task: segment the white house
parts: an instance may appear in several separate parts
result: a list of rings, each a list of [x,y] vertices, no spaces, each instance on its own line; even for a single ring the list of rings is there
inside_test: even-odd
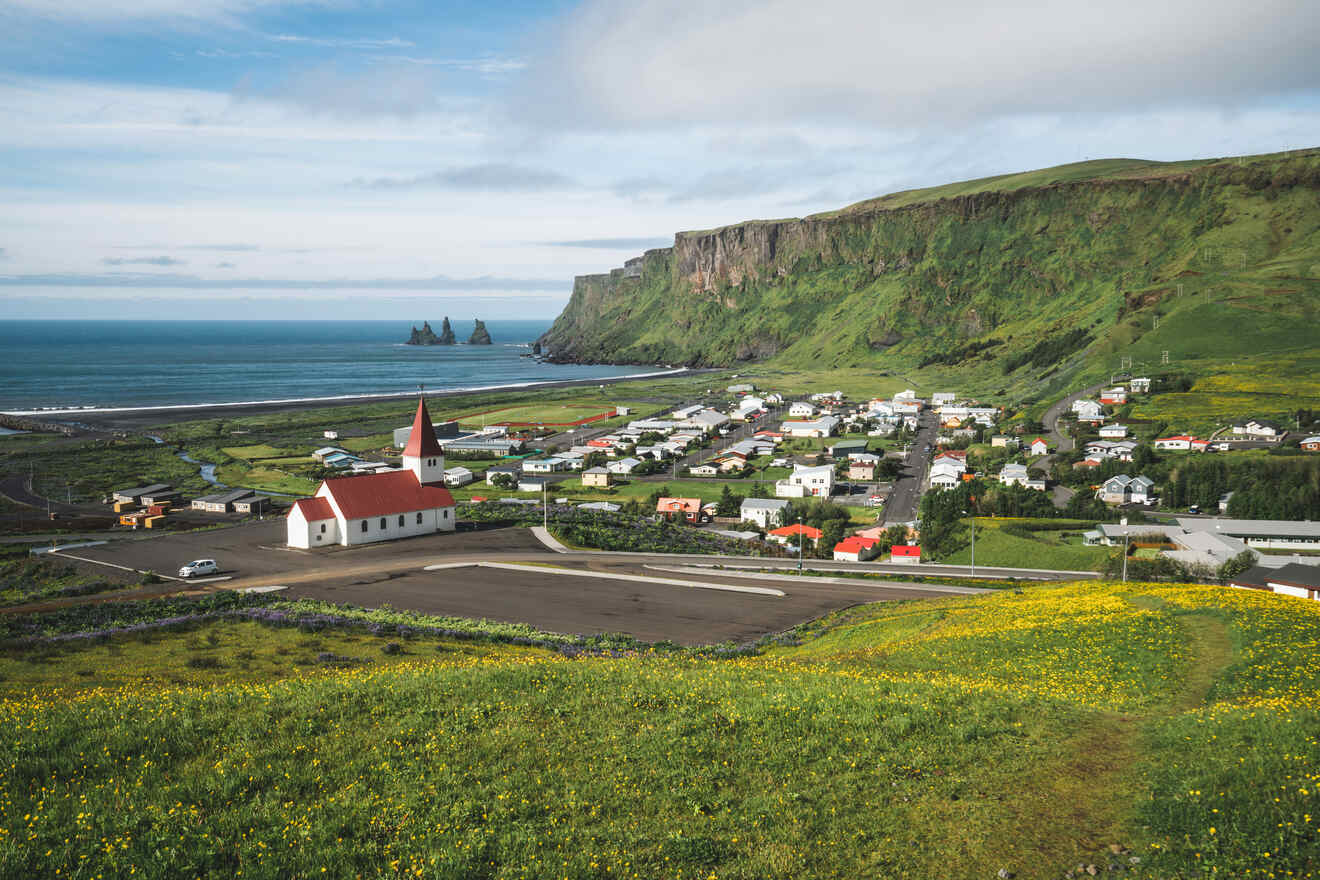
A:
[[[715,476],[720,473],[720,469],[719,465],[711,463],[705,463],[693,466],[689,470],[690,474],[697,476]]]
[[[1132,503],[1147,504],[1153,502],[1153,497],[1154,481],[1147,477],[1143,476],[1138,476],[1129,483],[1129,493]]]
[[[566,467],[564,460],[557,457],[550,457],[541,459],[528,459],[523,462],[523,469],[525,473],[534,474],[555,473],[564,471]]]
[[[991,444],[992,448],[1007,448],[1011,449],[1016,448],[1021,444],[1018,438],[1008,435],[994,435],[991,439]]]
[[[1043,438],[1037,437],[1030,445],[1030,454],[1033,456],[1042,456],[1048,454],[1048,444]]]
[[[469,469],[460,466],[444,470],[444,481],[447,486],[454,487],[459,487],[473,482],[474,478],[473,474]]]
[[[1081,399],[1076,401],[1072,405],[1072,409],[1078,421],[1091,422],[1095,422],[1100,421],[1103,417],[1102,405],[1096,401]]]
[[[816,415],[818,409],[814,404],[806,402],[795,402],[789,408],[789,416],[795,418],[810,418]]]
[[[956,399],[956,394],[948,392],[937,392],[932,394],[931,401],[932,406],[936,407],[940,407],[944,405],[953,403]]]
[[[1014,484],[1025,485],[1029,478],[1028,469],[1026,465],[1020,464],[1009,463],[1004,465],[999,476],[999,481],[1005,485],[1012,485]]]
[[[1098,433],[1101,438],[1110,439],[1122,439],[1126,437],[1128,428],[1124,425],[1115,423],[1103,426],[1099,428]]]
[[[783,511],[788,507],[789,501],[782,499],[747,498],[743,500],[740,509],[740,516],[743,521],[754,522],[764,529],[771,528],[782,524]]]
[[[637,466],[641,464],[639,459],[632,457],[625,457],[625,458],[610,462],[605,465],[606,469],[612,474],[617,475],[630,475]]]
[[[671,414],[675,420],[682,421],[687,420],[697,413],[705,409],[704,405],[700,404],[693,405],[674,410]]]
[[[962,470],[952,463],[948,462],[942,462],[931,467],[929,483],[931,488],[948,489],[956,487],[962,480]]]
[[[834,476],[834,467],[826,465],[813,467],[795,466],[793,473],[786,479],[777,481],[775,487],[776,496],[782,498],[805,497],[829,497],[832,492]]]
[[[1132,378],[1129,382],[1129,387],[1132,393],[1149,393],[1151,386],[1151,379],[1147,377]]]
[[[838,417],[832,416],[822,416],[812,421],[784,421],[780,427],[780,432],[791,437],[823,438],[831,435],[836,431],[840,421]]]
[[[453,531],[456,526],[454,498],[444,486],[444,459],[423,400],[419,404],[411,435],[403,453],[403,470],[324,480],[313,498],[296,500],[286,519],[288,546],[306,549],[334,544],[350,546],[444,531]]]
[[[1191,435],[1174,435],[1169,437],[1157,438],[1154,442],[1154,448],[1161,450],[1190,450],[1191,444],[1196,438]]]

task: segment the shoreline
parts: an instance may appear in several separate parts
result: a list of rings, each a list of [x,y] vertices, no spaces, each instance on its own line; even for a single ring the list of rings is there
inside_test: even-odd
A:
[[[129,429],[166,424],[162,419],[171,416],[180,416],[173,421],[187,421],[219,415],[238,417],[284,411],[327,408],[390,401],[419,396],[419,391],[403,392],[247,401],[62,410],[0,410],[0,415],[24,419],[41,419],[99,430]],[[496,385],[472,386],[420,392],[427,399],[445,398],[486,392],[541,390],[617,383],[652,378],[671,378],[717,371],[712,368],[678,368],[610,377],[531,381]]]

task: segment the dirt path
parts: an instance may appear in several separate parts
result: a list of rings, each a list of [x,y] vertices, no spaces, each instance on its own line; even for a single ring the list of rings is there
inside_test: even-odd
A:
[[[1132,846],[1132,807],[1144,796],[1136,770],[1144,756],[1141,743],[1144,726],[1202,705],[1218,676],[1231,660],[1234,647],[1223,620],[1207,614],[1188,614],[1177,617],[1184,631],[1192,657],[1178,690],[1150,711],[1126,714],[1099,712],[1059,745],[1053,756],[1042,762],[1029,777],[1022,778],[1023,793],[1005,806],[1012,814],[1001,827],[984,836],[983,851],[973,859],[993,876],[1000,866],[1022,878],[1058,878],[1078,865],[1094,864],[1103,874],[1110,861],[1126,863],[1127,854],[1121,850]]]

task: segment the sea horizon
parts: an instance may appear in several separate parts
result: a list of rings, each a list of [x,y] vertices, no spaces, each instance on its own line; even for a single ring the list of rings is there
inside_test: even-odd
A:
[[[406,345],[411,329],[423,321],[311,319],[146,320],[0,319],[0,347],[6,355],[0,366],[0,413],[26,414],[292,403],[409,396],[419,391],[473,391],[525,387],[546,383],[645,375],[655,371],[635,365],[550,364],[528,356],[533,342],[551,325],[551,320],[483,320],[492,338],[492,345],[467,344],[474,319],[450,319],[459,343],[452,346]],[[431,323],[435,330],[444,316]]]

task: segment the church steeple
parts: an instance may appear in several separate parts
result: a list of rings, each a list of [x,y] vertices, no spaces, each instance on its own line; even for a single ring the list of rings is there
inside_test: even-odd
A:
[[[419,402],[418,407],[410,433],[408,442],[403,451],[403,467],[413,472],[421,484],[443,483],[444,462],[443,451],[436,438],[429,413],[423,397]]]

